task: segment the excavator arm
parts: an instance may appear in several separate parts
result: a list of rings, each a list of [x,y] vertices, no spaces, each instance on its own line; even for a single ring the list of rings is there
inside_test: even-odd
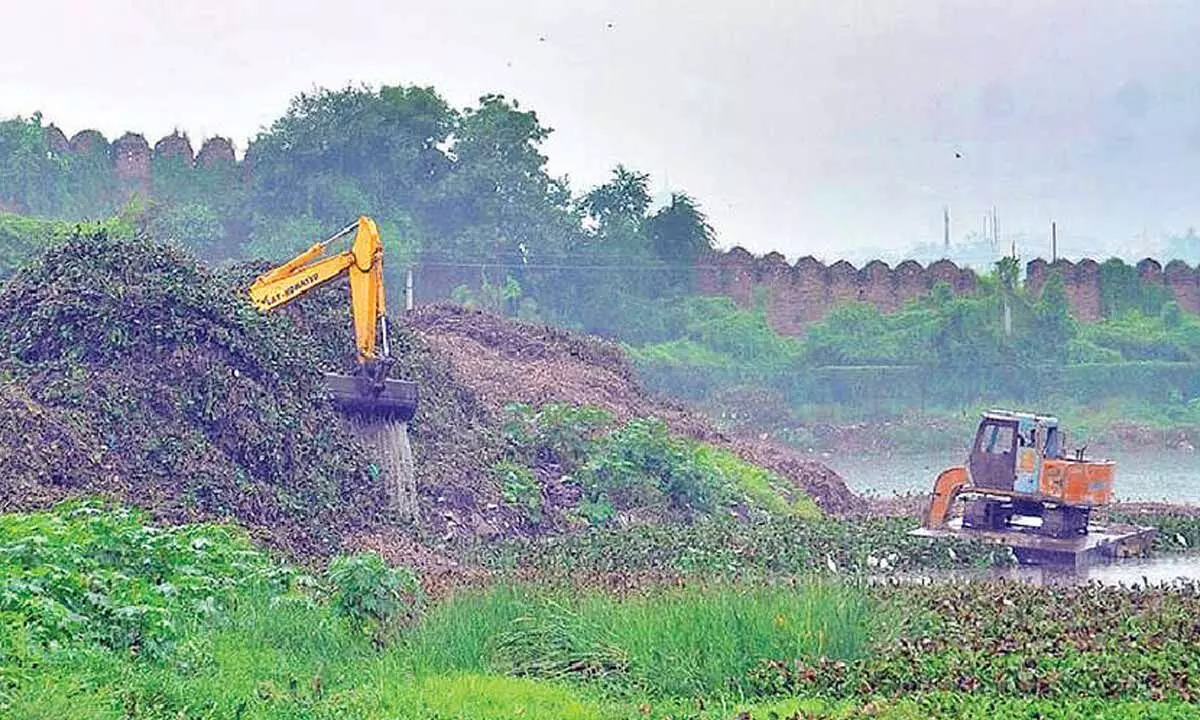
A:
[[[259,276],[248,290],[251,300],[262,311],[273,310],[344,274],[349,276],[352,309],[356,341],[360,364],[368,365],[381,359],[376,352],[377,339],[382,332],[384,357],[390,353],[387,343],[386,310],[382,270],[383,249],[376,223],[366,216],[326,240],[316,244],[286,263]],[[356,236],[350,250],[327,257],[321,257],[331,243],[352,233]]]
[[[367,414],[385,414],[407,420],[415,413],[417,394],[415,383],[386,379],[393,362],[390,355],[382,265],[383,249],[377,225],[371,218],[363,216],[325,241],[317,243],[287,262],[260,275],[247,290],[251,300],[262,312],[271,311],[344,274],[348,276],[359,369],[356,378],[327,373],[326,382],[338,403],[344,408]],[[334,255],[325,256],[328,245],[351,234],[355,236],[350,249]]]
[[[956,466],[943,471],[936,480],[934,490],[922,519],[922,527],[930,530],[939,529],[945,526],[951,506],[958,495],[969,483],[969,476],[966,466]]]

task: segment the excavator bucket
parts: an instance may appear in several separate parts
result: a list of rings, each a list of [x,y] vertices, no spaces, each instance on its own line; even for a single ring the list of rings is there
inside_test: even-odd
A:
[[[344,413],[371,419],[388,420],[407,422],[414,416],[418,403],[418,388],[415,382],[391,379],[376,382],[367,377],[326,373],[323,378],[335,405]]]

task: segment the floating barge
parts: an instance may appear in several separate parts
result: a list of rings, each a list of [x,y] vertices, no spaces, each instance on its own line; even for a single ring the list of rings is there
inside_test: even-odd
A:
[[[942,529],[917,528],[909,532],[911,536],[938,538],[951,537],[981,541],[1010,547],[1020,564],[1080,569],[1118,559],[1144,556],[1150,551],[1155,535],[1155,528],[1130,525],[1115,525],[1107,526],[1089,525],[1087,534],[1066,538],[1055,538],[1040,534],[1038,525],[1015,518],[1005,530],[990,530],[963,527],[961,517],[948,521]]]

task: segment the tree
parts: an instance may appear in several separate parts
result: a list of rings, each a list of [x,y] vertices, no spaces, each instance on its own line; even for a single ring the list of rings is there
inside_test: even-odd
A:
[[[573,236],[579,232],[580,216],[571,207],[570,191],[564,179],[550,177],[541,145],[552,131],[541,124],[536,114],[499,95],[488,95],[459,115],[447,150],[451,165],[442,179],[431,189],[429,206],[423,216],[432,238],[421,254],[423,263],[458,265],[460,282],[472,284],[485,280],[493,286],[502,285],[510,275],[528,294],[540,298],[562,293],[562,273],[553,269],[530,271],[529,265],[561,266],[568,263]]]
[[[276,218],[307,216],[334,225],[345,224],[360,214],[372,214],[382,221],[402,212],[419,217],[432,187],[450,170],[450,160],[442,150],[454,127],[456,115],[432,88],[384,86],[378,92],[364,87],[304,94],[293,100],[288,112],[253,141],[246,153],[252,176],[251,205],[255,214]]]
[[[641,222],[650,206],[651,200],[649,193],[649,175],[631,170],[619,164],[613,171],[612,179],[591,191],[584,196],[582,204],[589,217],[602,224],[615,218],[633,222]]]
[[[1042,362],[1066,363],[1069,356],[1069,343],[1076,336],[1078,328],[1071,315],[1062,274],[1055,269],[1046,280],[1040,297],[1034,306],[1031,334],[1032,346]]]
[[[55,216],[63,199],[59,182],[62,166],[61,159],[54,156],[47,148],[40,113],[27,120],[20,117],[0,122],[0,205],[11,210],[43,216]]]
[[[684,193],[673,193],[669,204],[647,219],[646,228],[652,250],[658,260],[669,267],[664,273],[662,287],[673,293],[690,291],[694,272],[693,267],[700,258],[712,251],[715,244],[715,233],[694,199]]]

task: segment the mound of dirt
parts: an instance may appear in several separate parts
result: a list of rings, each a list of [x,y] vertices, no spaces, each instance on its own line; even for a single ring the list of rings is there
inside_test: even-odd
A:
[[[102,494],[147,508],[166,521],[233,518],[263,539],[300,557],[357,547],[389,548],[410,555],[389,519],[382,482],[373,476],[370,454],[326,397],[322,371],[354,372],[356,361],[345,283],[322,288],[274,313],[261,315],[245,300],[244,289],[265,266],[256,263],[213,274],[181,251],[145,240],[96,236],[72,238],[14,276],[0,291],[0,504],[0,512],[37,507],[77,493]],[[491,468],[504,454],[501,411],[505,404],[562,402],[603,407],[618,420],[658,416],[676,433],[730,448],[740,456],[788,477],[831,513],[854,512],[862,504],[829,469],[784,448],[722,435],[703,418],[645,393],[619,346],[553,327],[514,321],[449,304],[422,307],[392,323],[393,376],[417,381],[422,401],[409,427],[417,466],[421,543],[439,547],[523,531],[525,519],[505,502]],[[550,487],[558,478],[546,477],[548,503],[568,503]]]
[[[0,384],[0,457],[0,508],[49,504],[64,498],[86,478],[102,480],[109,476],[98,441],[82,418],[76,414],[43,407],[14,383]]]
[[[115,239],[100,234],[74,238],[14,276],[0,291],[0,375],[11,379],[0,414],[5,445],[32,465],[0,475],[0,510],[23,508],[60,495],[63,487],[110,494],[149,508],[164,518],[234,517],[274,543],[302,554],[332,550],[343,532],[372,523],[385,503],[380,484],[372,481],[362,448],[345,429],[325,394],[318,360],[291,334],[288,322],[262,315],[182,252],[142,239]]]
[[[451,304],[425,305],[404,316],[402,325],[418,334],[436,354],[447,359],[460,384],[470,389],[482,404],[495,413],[512,401],[538,406],[550,402],[593,405],[609,411],[618,421],[638,417],[659,417],[676,433],[730,449],[747,461],[772,469],[809,493],[824,510],[837,514],[862,511],[863,503],[831,469],[783,446],[762,441],[729,437],[716,430],[707,420],[686,410],[683,406],[652,396],[638,384],[634,368],[617,345],[557,328],[505,319],[488,313]]]

